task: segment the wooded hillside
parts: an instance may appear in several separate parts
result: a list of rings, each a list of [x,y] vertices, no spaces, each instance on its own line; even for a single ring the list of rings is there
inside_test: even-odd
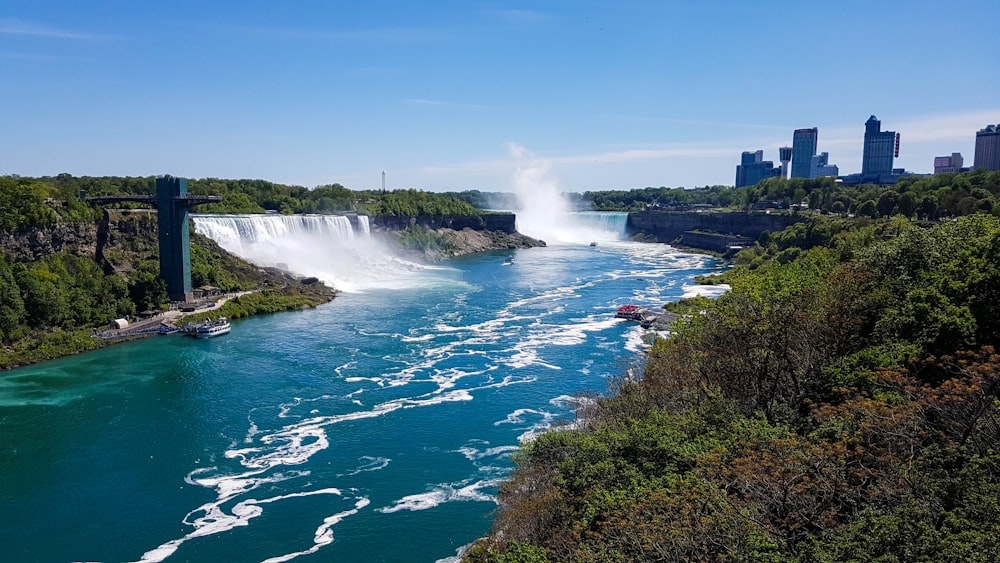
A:
[[[501,487],[499,512],[492,531],[465,556],[468,561],[994,561],[1000,559],[1000,359],[1000,219],[982,212],[924,229],[902,218],[879,222],[855,222],[830,236],[825,244],[809,248],[761,246],[751,261],[723,276],[733,289],[715,301],[700,299],[672,307],[680,315],[672,338],[656,340],[638,377],[619,376],[610,395],[581,415],[581,429],[552,431],[523,446],[511,479]],[[794,233],[771,236],[775,241],[796,239]]]

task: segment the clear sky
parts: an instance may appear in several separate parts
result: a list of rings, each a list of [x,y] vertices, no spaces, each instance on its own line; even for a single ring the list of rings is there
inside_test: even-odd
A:
[[[819,127],[819,147],[844,174],[860,171],[864,123],[872,113],[902,138],[898,165],[921,174],[932,171],[932,157],[960,151],[971,166],[976,129],[1000,121],[1000,0],[855,0],[837,1],[649,0],[576,0],[168,1],[0,0],[0,174],[149,175],[262,179],[308,187],[338,182],[352,189],[378,188],[385,170],[389,189],[510,191],[517,166],[526,158],[545,165],[551,180],[565,191],[732,184],[741,151],[764,149],[766,159],[777,161],[779,145],[790,145],[794,128]]]

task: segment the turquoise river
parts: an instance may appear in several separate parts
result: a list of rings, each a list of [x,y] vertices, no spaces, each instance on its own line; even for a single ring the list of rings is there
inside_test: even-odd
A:
[[[0,374],[0,560],[17,562],[122,561],[455,561],[462,549],[489,529],[499,485],[511,469],[510,455],[522,442],[555,425],[573,423],[575,407],[607,391],[607,382],[641,357],[644,330],[613,315],[615,307],[628,303],[655,306],[698,291],[692,277],[725,268],[721,261],[660,245],[620,241],[625,215],[582,214],[568,232],[542,248],[472,255],[428,267],[379,250],[366,229],[357,233],[299,223],[278,225],[279,218],[229,219],[208,216],[194,219],[198,230],[256,261],[280,263],[346,288],[334,301],[319,308],[234,321],[231,334],[208,340],[160,336]]]

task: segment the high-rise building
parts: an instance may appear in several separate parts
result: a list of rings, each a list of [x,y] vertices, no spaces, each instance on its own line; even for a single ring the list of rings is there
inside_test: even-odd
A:
[[[781,169],[773,166],[773,161],[763,161],[763,150],[759,150],[754,152],[744,151],[741,156],[741,164],[737,166],[735,187],[751,186],[756,184],[765,178],[775,177],[780,175]]]
[[[827,152],[823,152],[818,155],[812,157],[810,164],[810,171],[809,178],[816,178],[828,176],[839,176],[839,167],[836,165],[829,165],[829,155]]]
[[[780,177],[784,179],[788,179],[789,168],[789,164],[792,158],[792,148],[785,146],[779,148],[779,152],[781,167]]]
[[[791,177],[796,178],[809,178],[810,167],[812,157],[816,155],[818,136],[818,129],[814,127],[803,129],[796,129],[793,133],[791,173]]]
[[[898,135],[892,131],[881,131],[881,123],[873,114],[865,124],[862,170],[861,174],[863,178],[870,178],[877,179],[881,175],[888,175],[893,173],[893,158],[898,155]]]
[[[984,168],[988,170],[1000,170],[1000,124],[995,125],[989,125],[977,132],[976,137],[974,163],[974,168]]]
[[[948,173],[953,172],[959,172],[963,171],[964,160],[961,153],[952,153],[952,156],[940,156],[934,158],[934,174]]]

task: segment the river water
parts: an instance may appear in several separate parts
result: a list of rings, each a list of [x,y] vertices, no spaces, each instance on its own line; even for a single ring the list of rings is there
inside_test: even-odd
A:
[[[550,241],[547,247],[476,255],[429,267],[387,255],[374,258],[369,249],[340,256],[338,248],[366,241],[312,241],[317,234],[293,230],[280,234],[282,249],[271,257],[351,287],[329,304],[313,309],[234,321],[231,334],[211,340],[161,336],[0,374],[0,559],[7,561],[446,561],[489,529],[498,485],[511,469],[510,455],[521,442],[555,424],[572,423],[576,405],[606,391],[608,378],[622,371],[643,346],[643,330],[612,315],[624,303],[655,306],[696,291],[692,277],[725,268],[717,259],[675,251],[668,246],[617,241],[625,216],[593,216],[579,241]],[[199,230],[211,229],[212,219],[195,219]],[[247,230],[229,242],[249,243]],[[337,271],[351,261],[351,271]]]

